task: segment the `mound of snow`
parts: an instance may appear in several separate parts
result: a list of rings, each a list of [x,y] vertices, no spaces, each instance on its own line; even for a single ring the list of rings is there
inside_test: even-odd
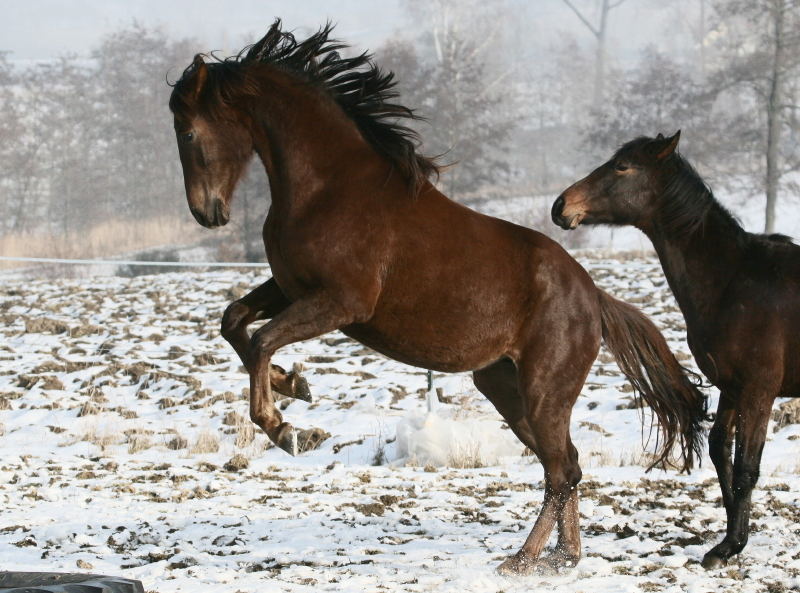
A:
[[[442,467],[452,467],[463,468],[496,465],[502,457],[519,456],[523,450],[523,446],[510,430],[502,430],[500,422],[479,417],[471,417],[461,410],[453,410],[439,404],[432,392],[428,398],[428,409],[427,413],[411,412],[397,423],[397,461]]]

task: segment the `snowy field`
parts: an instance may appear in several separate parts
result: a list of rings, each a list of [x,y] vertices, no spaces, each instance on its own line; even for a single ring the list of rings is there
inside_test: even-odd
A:
[[[300,362],[313,394],[313,403],[281,400],[285,418],[300,428],[320,427],[333,435],[319,449],[294,458],[275,448],[247,421],[247,377],[217,329],[224,306],[266,277],[248,272],[191,273],[129,278],[104,277],[66,281],[4,281],[0,294],[3,336],[0,357],[0,570],[89,571],[141,579],[149,592],[279,592],[354,591],[488,593],[546,590],[565,592],[779,592],[800,590],[800,424],[773,421],[754,501],[751,540],[743,555],[727,568],[708,574],[698,565],[703,553],[720,538],[725,522],[715,475],[708,459],[691,476],[643,469],[647,454],[630,390],[612,360],[602,351],[574,410],[572,428],[584,472],[580,492],[584,558],[576,569],[556,577],[502,578],[493,571],[503,558],[520,548],[542,502],[542,467],[524,451],[466,375],[434,375],[441,403],[426,398],[426,373],[388,360],[337,333],[283,349],[274,360],[287,369]],[[582,256],[599,285],[651,314],[684,364],[693,365],[684,340],[683,321],[653,258]]]

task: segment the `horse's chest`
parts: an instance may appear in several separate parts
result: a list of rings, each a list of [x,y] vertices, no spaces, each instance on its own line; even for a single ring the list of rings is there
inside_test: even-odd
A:
[[[290,229],[274,221],[269,216],[265,224],[263,236],[266,253],[273,277],[284,293],[291,300],[297,300],[311,288],[313,274],[309,271],[308,258],[303,258],[301,253],[298,253],[297,244]]]

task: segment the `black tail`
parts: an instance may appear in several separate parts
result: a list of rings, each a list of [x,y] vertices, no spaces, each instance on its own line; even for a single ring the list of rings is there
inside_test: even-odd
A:
[[[659,425],[656,459],[650,467],[672,465],[688,472],[693,465],[695,458],[701,456],[703,429],[702,423],[706,416],[707,404],[705,396],[698,390],[699,380],[696,384],[691,379],[691,373],[682,367],[675,358],[662,335],[653,323],[637,309],[612,297],[598,289],[601,312],[603,338],[607,347],[616,359],[618,365],[634,388],[637,398],[641,397],[653,411]],[[680,447],[680,464],[670,461],[670,454],[677,440]]]

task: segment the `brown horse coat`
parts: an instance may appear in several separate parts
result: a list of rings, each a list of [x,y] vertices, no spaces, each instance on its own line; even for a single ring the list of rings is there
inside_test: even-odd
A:
[[[545,501],[540,517],[521,551],[502,565],[503,572],[524,573],[539,567],[573,565],[580,556],[576,486],[582,475],[569,434],[570,413],[603,338],[660,421],[663,438],[656,462],[666,462],[673,443],[680,443],[684,466],[689,466],[698,443],[704,400],[670,353],[662,336],[639,312],[598,290],[585,270],[557,244],[538,232],[474,212],[446,198],[426,179],[436,164],[415,152],[413,132],[397,123],[414,115],[392,101],[392,76],[381,73],[366,55],[343,59],[335,50],[343,47],[328,39],[329,27],[300,43],[276,23],[262,40],[232,59],[207,63],[199,55],[175,85],[171,101],[189,205],[197,221],[210,228],[227,222],[232,191],[253,151],[260,157],[269,177],[272,203],[264,228],[264,243],[274,277],[226,309],[221,330],[245,363],[251,376],[251,417],[279,447],[292,450],[292,429],[274,405],[268,378],[271,357],[279,347],[338,329],[382,353],[409,364],[442,371],[474,371],[475,386],[490,399],[518,437],[540,457],[546,473]],[[559,527],[559,544],[554,555],[539,558],[555,522]],[[250,337],[245,329],[254,319],[271,319]]]

